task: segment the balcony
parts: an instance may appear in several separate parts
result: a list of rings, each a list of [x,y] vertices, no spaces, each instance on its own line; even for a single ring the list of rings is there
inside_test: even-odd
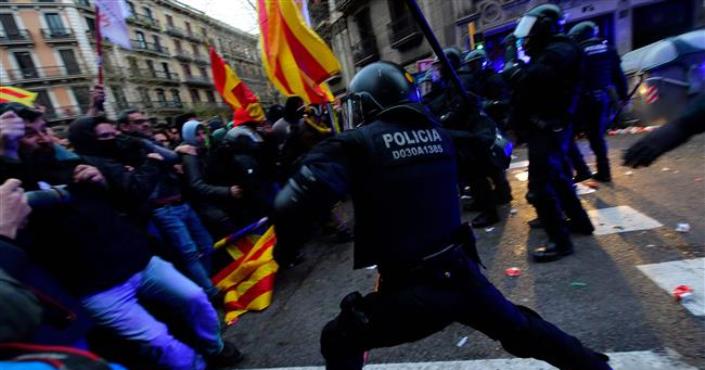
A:
[[[47,29],[41,29],[41,33],[44,40],[48,43],[57,43],[76,42],[76,37],[71,29],[63,28],[51,28]]]
[[[28,30],[24,29],[19,29],[10,33],[6,33],[0,30],[0,45],[7,46],[19,46],[30,45],[34,43],[31,34]]]
[[[184,62],[194,62],[193,55],[186,51],[177,49],[173,57],[178,60]]]
[[[106,80],[115,81],[124,80],[127,76],[124,69],[119,67],[116,67],[112,65],[105,65],[103,66],[104,70],[104,76]]]
[[[159,20],[156,19],[151,16],[144,15],[144,14],[135,13],[130,16],[127,19],[128,22],[131,23],[155,30],[160,31],[161,29]]]
[[[187,39],[196,42],[203,42],[203,36],[199,35],[196,34],[191,31],[187,30],[184,36]]]
[[[176,27],[172,25],[167,25],[166,28],[165,33],[171,36],[183,38],[186,34],[186,31],[180,28]]]
[[[191,75],[193,76],[186,76],[183,81],[186,84],[201,87],[212,87],[213,85],[209,77],[205,76],[195,76]]]
[[[172,72],[168,72],[146,69],[130,69],[129,79],[138,80],[149,81],[167,84],[174,84],[178,85],[180,83],[179,74]]]
[[[368,64],[379,59],[379,54],[375,38],[373,37],[362,38],[356,45],[353,45],[352,50],[354,64],[357,66],[363,66]]]
[[[90,1],[91,0],[74,0],[74,3],[78,9],[80,9],[86,11],[94,12],[94,8]]]
[[[154,112],[159,113],[176,113],[180,112],[184,110],[184,104],[179,101],[151,101],[151,105]]]
[[[47,108],[44,113],[44,117],[46,121],[50,123],[58,121],[68,120],[72,120],[77,118],[81,116],[84,112],[88,110],[87,106],[82,107],[77,105],[70,106],[63,106],[55,108]]]
[[[138,40],[131,40],[132,46],[134,51],[142,52],[158,56],[163,56],[167,57],[170,56],[168,48],[159,44],[152,43],[144,41]]]
[[[400,50],[405,50],[418,45],[423,41],[423,34],[419,29],[415,22],[409,14],[405,14],[387,25],[389,32],[389,40],[392,48]]]
[[[200,54],[195,54],[193,57],[193,61],[197,64],[202,65],[206,65],[210,64],[210,58],[208,55],[204,55],[199,53]]]
[[[71,64],[62,66],[53,66],[17,69],[7,70],[11,84],[18,85],[44,84],[48,84],[52,82],[67,82],[78,79],[90,79],[92,74],[87,67],[77,64]]]

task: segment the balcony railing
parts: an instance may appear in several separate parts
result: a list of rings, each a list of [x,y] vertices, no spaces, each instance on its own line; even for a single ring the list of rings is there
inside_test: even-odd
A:
[[[20,29],[13,32],[7,33],[0,30],[0,45],[23,45],[32,44],[33,40],[31,34],[28,30],[24,29]]]
[[[169,51],[167,47],[159,44],[138,40],[131,40],[133,49],[137,51],[145,52],[167,56],[169,56]]]
[[[135,13],[127,18],[127,21],[145,26],[156,29],[160,29],[160,24],[159,20],[154,18],[153,16],[148,16],[143,14]]]
[[[151,101],[151,104],[155,111],[180,111],[184,109],[184,104],[179,101],[162,101],[156,100],[158,101]]]
[[[14,69],[7,71],[11,83],[18,84],[26,84],[47,82],[51,81],[81,78],[88,78],[90,74],[89,70],[84,66],[77,64],[68,64],[61,66],[54,66]]]
[[[91,4],[90,0],[74,0],[75,5],[79,8],[85,10],[94,11],[93,5]]]
[[[51,28],[47,29],[41,29],[41,33],[44,40],[48,42],[69,42],[76,41],[75,35],[71,29],[65,28]]]
[[[360,40],[358,44],[352,46],[352,50],[353,56],[353,60],[356,66],[363,66],[372,62],[379,58],[379,54],[375,37],[368,37]]]
[[[165,82],[180,83],[179,75],[174,72],[168,72],[156,70],[144,69],[131,69],[129,74],[130,78],[135,79],[140,79],[158,81]]]
[[[174,54],[173,57],[178,60],[186,62],[192,62],[193,60],[193,55],[190,53],[181,49],[182,50],[177,49]]]
[[[213,84],[210,79],[209,77],[201,76],[195,76],[191,75],[193,76],[185,76],[183,82],[187,84],[201,86],[212,86]]]
[[[205,64],[210,64],[210,59],[208,55],[204,55],[199,53],[200,54],[196,54],[193,56],[193,60],[196,64],[207,65]]]
[[[185,34],[184,33],[184,37],[192,41],[199,42],[203,41],[203,36],[187,30]]]
[[[186,33],[186,31],[182,29],[172,25],[167,25],[166,28],[166,34],[177,37],[184,37]]]
[[[44,113],[44,119],[50,122],[54,121],[74,119],[82,115],[82,113],[88,110],[88,106],[70,105],[72,106],[64,106],[53,108],[48,108]]]
[[[389,32],[389,40],[392,48],[397,49],[406,49],[418,45],[423,39],[423,35],[413,19],[409,14],[405,14],[387,25]]]

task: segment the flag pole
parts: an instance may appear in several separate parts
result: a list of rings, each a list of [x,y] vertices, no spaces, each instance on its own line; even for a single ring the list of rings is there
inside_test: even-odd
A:
[[[98,85],[102,86],[104,81],[103,60],[102,39],[100,23],[101,24],[100,18],[101,16],[99,8],[96,3],[95,8],[95,27],[96,49],[97,62],[98,74]]]

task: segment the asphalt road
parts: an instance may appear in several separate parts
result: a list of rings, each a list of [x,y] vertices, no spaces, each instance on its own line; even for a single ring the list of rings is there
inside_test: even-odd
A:
[[[618,166],[622,150],[642,135],[610,136],[610,155],[613,165],[613,182],[581,197],[588,211],[626,205],[664,225],[646,230],[620,232],[619,225],[612,234],[575,237],[576,254],[553,263],[535,264],[527,256],[527,245],[533,246],[546,239],[542,231],[530,231],[525,222],[535,217],[534,209],[525,201],[526,183],[514,177],[525,169],[518,168],[507,171],[513,187],[514,201],[501,209],[504,220],[492,230],[475,230],[481,257],[487,267],[486,274],[505,295],[515,302],[531,307],[543,316],[596,350],[611,352],[650,351],[705,370],[705,316],[697,316],[680,304],[636,266],[705,257],[705,143],[705,136],[701,136],[663,157],[649,168],[633,170]],[[337,314],[340,299],[350,291],[370,292],[373,288],[377,272],[370,270],[352,271],[352,243],[337,244],[318,239],[307,246],[305,263],[278,275],[273,305],[263,312],[246,314],[235,326],[228,329],[226,336],[237,342],[247,357],[240,367],[245,369],[323,365],[318,343],[321,327]],[[454,324],[439,333],[418,342],[370,352],[369,363],[411,363],[437,361],[511,358],[498,343],[469,328]],[[518,278],[507,277],[504,272],[507,267],[519,267],[524,273]],[[674,230],[678,223],[689,223],[691,231],[682,234]],[[519,149],[514,162],[520,164],[527,154]],[[698,275],[696,283],[705,282],[705,275]],[[589,152],[585,142],[581,142],[582,152]],[[465,213],[464,218],[469,221],[475,213]],[[457,345],[465,336],[468,340],[461,346]]]

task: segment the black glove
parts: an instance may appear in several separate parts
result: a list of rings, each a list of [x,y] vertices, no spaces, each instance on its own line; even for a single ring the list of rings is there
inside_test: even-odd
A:
[[[627,149],[623,157],[623,165],[635,168],[648,166],[662,154],[676,147],[684,141],[684,135],[677,125],[672,124],[668,124],[650,133]]]

